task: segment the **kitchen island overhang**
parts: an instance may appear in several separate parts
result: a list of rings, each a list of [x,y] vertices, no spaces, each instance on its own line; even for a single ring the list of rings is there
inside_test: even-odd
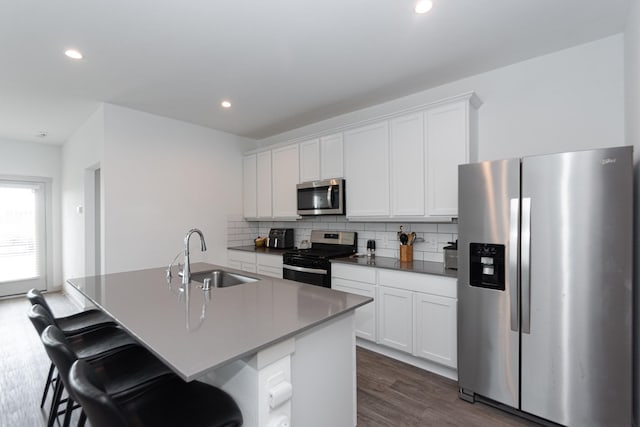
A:
[[[370,298],[310,285],[252,274],[258,281],[204,292],[198,282],[191,282],[189,292],[179,292],[179,279],[167,282],[165,268],[150,269],[73,279],[67,281],[92,302],[109,314],[125,329],[187,381],[200,380],[214,384],[228,391],[238,402],[245,416],[246,425],[267,425],[277,415],[289,416],[293,422],[317,425],[321,422],[337,422],[341,425],[355,425],[355,342],[353,314],[355,309],[370,302]],[[271,407],[274,402],[269,403],[270,390],[283,381],[290,381],[293,387],[291,400]],[[205,263],[193,263],[192,273],[218,269],[244,274],[236,270]],[[350,398],[344,399],[346,389]],[[351,421],[345,423],[347,413]]]

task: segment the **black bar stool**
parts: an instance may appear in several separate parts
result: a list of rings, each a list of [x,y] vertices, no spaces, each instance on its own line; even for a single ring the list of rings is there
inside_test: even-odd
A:
[[[114,326],[107,326],[81,333],[75,334],[67,337],[74,352],[81,358],[92,360],[107,356],[109,354],[122,349],[138,345],[134,338],[129,335],[126,331]],[[28,316],[37,332],[40,337],[48,326],[55,325],[55,321],[41,305],[35,304],[30,307],[28,311]],[[62,393],[62,385],[59,380],[54,382],[54,396],[49,415],[49,426],[56,419],[58,403],[56,397],[55,396]]]
[[[98,359],[89,360],[89,362],[96,371],[100,380],[110,394],[118,395],[124,392],[132,392],[136,389],[150,384],[172,374],[169,368],[142,346],[134,346],[117,351]],[[68,384],[69,371],[72,365],[78,358],[67,338],[57,327],[50,325],[43,332],[41,338],[48,355],[57,368],[63,384],[69,395],[67,399],[63,427],[69,426],[72,411],[74,407],[75,397]],[[59,387],[55,399],[59,405],[62,387]],[[86,418],[81,414],[81,424]]]
[[[40,304],[46,310],[55,323],[65,334],[70,335],[84,332],[106,326],[115,326],[116,324],[112,318],[100,310],[92,309],[78,313],[65,317],[60,317],[56,318],[46,300],[40,291],[34,288],[27,292],[26,296],[32,305]],[[43,407],[50,388],[54,386],[53,381],[54,366],[52,362],[49,370],[42,397],[40,407]]]
[[[124,393],[117,396],[109,394],[97,375],[94,367],[79,359],[70,369],[69,384],[93,427],[131,426],[141,426],[240,427],[243,422],[242,414],[234,400],[226,393],[218,388],[196,381],[188,383],[174,375],[133,393]]]

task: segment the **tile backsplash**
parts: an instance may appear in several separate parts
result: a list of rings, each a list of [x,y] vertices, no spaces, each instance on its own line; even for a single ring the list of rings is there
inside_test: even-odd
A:
[[[399,258],[399,242],[396,236],[402,224],[404,232],[415,232],[417,240],[414,244],[414,260],[443,262],[443,247],[458,238],[457,224],[448,223],[380,222],[361,222],[347,221],[344,216],[332,216],[310,217],[293,222],[264,221],[256,222],[250,222],[239,216],[229,216],[227,222],[227,247],[250,245],[254,245],[254,239],[259,236],[267,236],[270,228],[294,228],[295,246],[299,247],[302,241],[310,239],[311,230],[339,230],[356,231],[358,235],[358,251],[363,253],[366,249],[366,241],[373,238],[376,242],[376,255],[381,256]]]

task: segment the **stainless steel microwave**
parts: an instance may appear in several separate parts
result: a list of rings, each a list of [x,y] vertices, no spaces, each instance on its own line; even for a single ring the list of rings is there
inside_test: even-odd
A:
[[[315,181],[302,183],[297,185],[297,211],[298,215],[342,215],[346,213],[345,208],[345,179],[328,179],[330,180]]]

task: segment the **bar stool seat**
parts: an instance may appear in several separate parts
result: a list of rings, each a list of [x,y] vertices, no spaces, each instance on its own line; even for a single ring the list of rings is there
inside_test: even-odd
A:
[[[89,362],[95,370],[100,380],[105,386],[109,393],[116,395],[126,392],[130,392],[135,389],[159,380],[165,376],[171,375],[170,369],[143,347],[137,345],[113,352],[99,358],[93,358]],[[66,406],[64,426],[68,425],[75,398],[68,385],[68,377],[71,366],[78,358],[67,338],[57,327],[50,325],[43,332],[41,338],[48,355],[57,368],[61,379],[69,395]],[[57,400],[56,404],[60,403],[61,390],[56,394]],[[57,405],[54,412],[58,412]]]
[[[110,316],[98,309],[91,309],[68,316],[64,317],[55,317],[53,311],[40,291],[36,289],[32,289],[25,295],[32,305],[39,304],[47,311],[52,319],[54,319],[56,326],[67,335],[71,335],[106,326],[115,326],[116,322]]]
[[[152,384],[129,392],[116,395],[109,394],[93,367],[83,360],[78,360],[71,368],[69,376],[69,386],[81,405],[92,426],[97,427],[126,426],[150,426],[233,427],[241,426],[243,422],[242,414],[234,400],[225,392],[216,387],[195,381],[187,383],[175,375],[172,375]]]
[[[26,296],[32,306],[37,304],[43,307],[57,326],[67,335],[72,335],[107,326],[116,326],[116,324],[110,316],[100,310],[92,309],[64,317],[55,317],[49,305],[41,292],[34,288],[27,292]],[[55,365],[51,364],[49,370],[43,392],[40,407],[43,408],[50,388],[55,388],[55,381],[53,378]],[[43,331],[38,331],[39,336]]]
[[[137,341],[125,331],[115,326],[106,326],[96,329],[92,329],[86,332],[70,336],[70,345],[74,352],[80,357],[90,360],[99,359],[120,350],[138,345]],[[54,320],[46,309],[38,303],[30,307],[28,311],[28,316],[37,332],[41,338],[43,331],[49,326],[56,326]],[[52,400],[49,419],[49,425],[52,425],[52,421],[57,413],[59,404],[61,400],[62,388],[59,379],[53,380],[54,363],[52,361],[47,382],[40,407],[43,408],[49,387],[53,385],[54,391],[54,395]]]

